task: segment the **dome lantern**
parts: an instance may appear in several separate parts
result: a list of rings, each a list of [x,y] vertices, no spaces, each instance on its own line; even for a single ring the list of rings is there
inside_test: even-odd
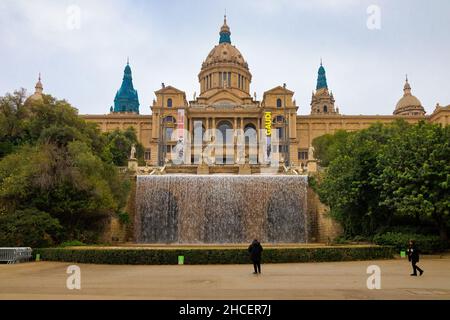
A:
[[[225,14],[224,19],[224,23],[220,31],[220,37],[219,44],[226,43],[232,44],[231,43],[231,34],[229,26],[227,24],[227,17]]]

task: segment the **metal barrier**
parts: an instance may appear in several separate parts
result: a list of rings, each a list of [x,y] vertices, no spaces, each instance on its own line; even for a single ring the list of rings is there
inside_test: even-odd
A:
[[[7,262],[8,264],[12,264],[19,263],[23,261],[29,261],[32,257],[32,249],[30,248],[0,248],[0,262]]]

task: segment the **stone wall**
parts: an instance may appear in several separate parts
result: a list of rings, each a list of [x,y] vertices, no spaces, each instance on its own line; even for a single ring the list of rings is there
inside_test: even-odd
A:
[[[309,236],[310,242],[329,243],[341,235],[343,231],[341,225],[330,217],[328,213],[330,209],[320,201],[318,196],[311,187],[308,187],[308,194],[307,198],[308,204],[307,211],[309,227]]]

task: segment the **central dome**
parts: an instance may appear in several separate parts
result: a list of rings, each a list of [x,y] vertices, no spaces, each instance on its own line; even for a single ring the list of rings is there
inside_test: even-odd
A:
[[[199,75],[199,79],[201,90],[201,97],[210,97],[214,95],[219,91],[225,90],[230,92],[236,96],[243,98],[249,98],[250,86],[252,77],[248,65],[240,51],[231,43],[231,33],[230,28],[227,24],[226,16],[225,16],[223,25],[220,30],[220,37],[219,42],[210,52],[202,64],[201,70]]]
[[[225,42],[214,47],[209,54],[206,59],[202,66],[202,69],[206,68],[218,63],[227,63],[236,64],[247,69],[248,71],[248,64],[244,59],[240,51],[234,46],[229,43]]]

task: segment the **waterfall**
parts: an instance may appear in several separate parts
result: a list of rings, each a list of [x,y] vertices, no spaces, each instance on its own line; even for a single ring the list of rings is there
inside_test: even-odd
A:
[[[235,243],[246,243],[256,238],[263,242],[278,243],[298,243],[307,242],[307,176],[259,175],[240,176],[235,175],[162,175],[158,176],[137,176],[135,228],[135,235],[138,243],[204,243],[208,244]]]

